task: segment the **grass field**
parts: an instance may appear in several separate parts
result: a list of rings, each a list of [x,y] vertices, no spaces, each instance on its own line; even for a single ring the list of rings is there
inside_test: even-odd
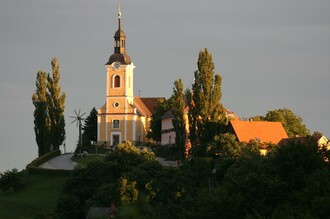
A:
[[[69,176],[54,176],[32,175],[24,173],[22,178],[22,182],[26,185],[17,191],[13,192],[0,192],[0,218],[9,219],[26,219],[35,218],[35,216],[39,214],[52,213],[57,205],[58,198],[61,193],[64,184],[68,177]]]

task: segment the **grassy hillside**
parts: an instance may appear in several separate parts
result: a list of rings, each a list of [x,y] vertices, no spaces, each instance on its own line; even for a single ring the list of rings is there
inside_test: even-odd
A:
[[[20,219],[30,218],[34,218],[37,214],[51,213],[55,208],[60,194],[62,190],[64,184],[68,177],[69,176],[51,176],[35,175],[31,175],[25,172],[23,175],[22,182],[26,185],[18,191],[12,192],[0,192],[0,218],[13,219],[22,218]]]

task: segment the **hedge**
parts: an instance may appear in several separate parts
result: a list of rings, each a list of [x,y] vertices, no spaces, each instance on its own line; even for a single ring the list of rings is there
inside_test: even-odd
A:
[[[71,174],[71,170],[63,170],[51,169],[47,169],[36,167],[29,167],[28,170],[29,174],[45,175],[50,176],[69,176]]]

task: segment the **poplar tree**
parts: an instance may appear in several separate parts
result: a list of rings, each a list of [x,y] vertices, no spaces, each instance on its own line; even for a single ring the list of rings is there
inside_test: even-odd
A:
[[[180,148],[181,158],[184,158],[185,134],[185,124],[184,111],[185,107],[184,92],[184,87],[181,79],[174,81],[173,93],[172,98],[173,104],[172,113],[174,118],[173,118],[172,122],[176,135],[175,141],[177,146]]]
[[[214,65],[212,56],[206,48],[204,51],[200,51],[197,66],[197,71],[195,71],[195,80],[192,86],[192,91],[187,91],[187,95],[190,96],[189,108],[190,138],[193,146],[205,144],[213,139],[214,135],[219,134],[223,126],[227,123],[225,113],[222,105],[220,101],[222,96],[221,87],[222,79],[220,75],[214,73]]]
[[[41,156],[46,153],[50,151],[50,126],[51,124],[48,111],[47,94],[47,80],[48,74],[44,72],[40,71],[37,73],[36,84],[36,90],[32,97],[32,102],[35,107],[34,114],[34,128],[36,140],[38,147],[38,155]]]
[[[48,76],[48,85],[47,85],[49,93],[47,95],[47,99],[49,111],[49,115],[51,124],[51,143],[54,150],[59,150],[59,146],[62,144],[65,139],[66,135],[65,130],[65,122],[64,113],[66,94],[63,92],[61,92],[61,87],[59,83],[60,78],[59,65],[55,56],[51,61],[52,69],[52,77]]]

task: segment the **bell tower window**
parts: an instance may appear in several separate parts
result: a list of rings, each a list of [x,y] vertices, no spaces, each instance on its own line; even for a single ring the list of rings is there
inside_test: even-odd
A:
[[[117,88],[121,87],[121,79],[119,75],[115,75],[113,81],[113,87]]]

